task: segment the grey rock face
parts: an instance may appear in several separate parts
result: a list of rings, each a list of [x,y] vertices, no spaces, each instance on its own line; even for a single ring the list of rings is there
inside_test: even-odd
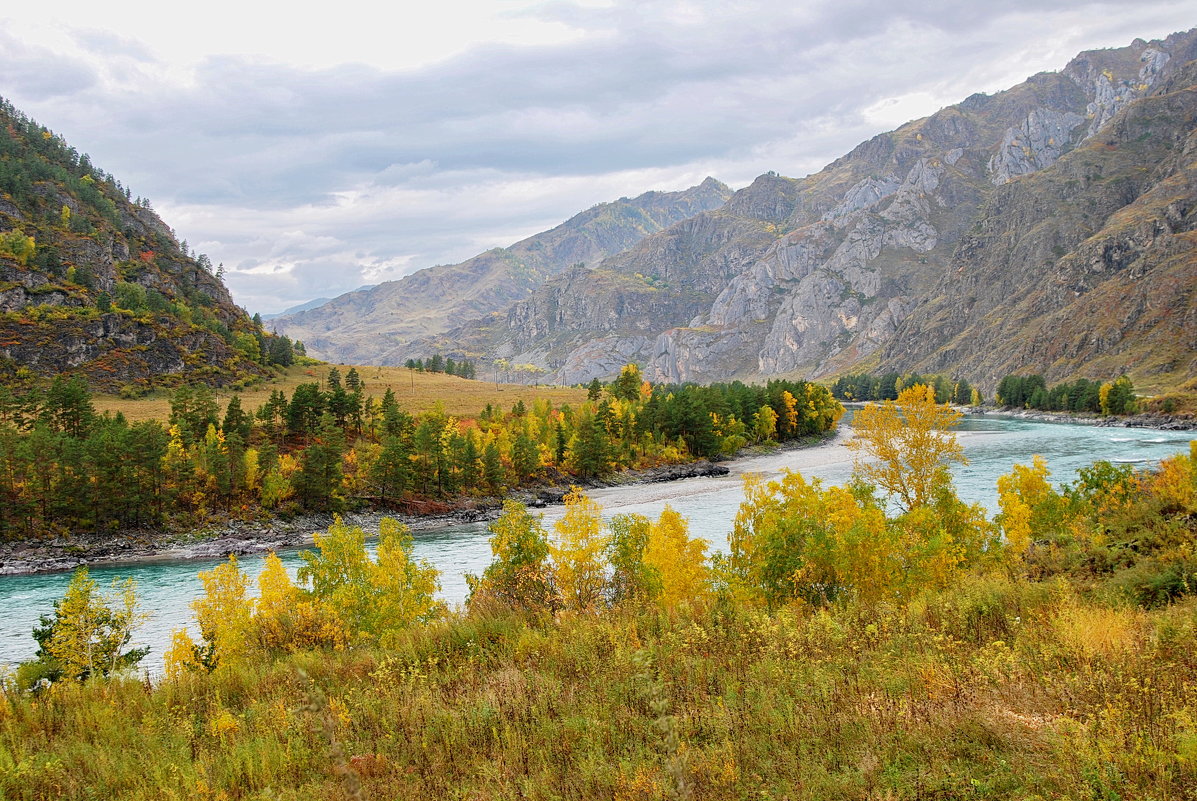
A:
[[[986,238],[994,229],[1029,230],[1061,211],[1059,199],[1008,206],[1005,201],[1030,176],[1053,169],[1100,129],[1104,138],[1126,120],[1128,105],[1177,79],[1179,54],[1197,58],[1197,31],[1160,42],[1080,55],[1062,73],[1037,75],[1007,92],[979,96],[868,140],[818,173],[799,180],[764,174],[716,211],[696,215],[601,263],[596,271],[561,274],[509,311],[504,325],[493,325],[463,346],[470,353],[532,353],[562,381],[614,377],[624,361],[639,361],[647,376],[658,381],[708,381],[776,374],[824,375],[883,357],[893,369],[940,369],[951,361],[951,347],[907,331],[918,310],[938,321],[968,319],[979,292],[1009,296],[1022,289],[997,270],[989,287],[973,286],[968,271],[980,242],[1002,247],[1007,240]],[[1068,282],[1055,281],[1047,272],[1064,240],[1028,239],[1008,260],[1031,271],[1018,281],[1049,284],[1044,296],[1084,293],[1074,274]],[[1068,236],[1080,236],[1099,207],[1119,208],[1143,188],[1146,172],[1130,181],[1104,183],[1093,205],[1078,212]],[[950,306],[927,309],[946,276],[958,276],[958,298]],[[1101,264],[1088,258],[1091,273],[1122,260],[1115,248],[1103,252]],[[1101,180],[1102,175],[1083,172],[1072,179],[1079,188]],[[915,354],[942,347],[945,355],[916,363]],[[893,342],[918,342],[921,347],[889,348]],[[1188,219],[1190,206],[1172,216]]]
[[[605,379],[618,374],[627,363],[645,363],[652,341],[646,337],[606,337],[592,340],[570,352],[561,366],[552,376],[553,383],[574,384],[587,384],[596,378]]]
[[[1045,109],[1034,109],[1020,126],[1008,128],[998,151],[989,161],[990,180],[996,185],[1001,185],[1016,177],[1040,170],[1053,164],[1073,143],[1073,130],[1085,120],[1081,115],[1070,112],[1062,112]]]

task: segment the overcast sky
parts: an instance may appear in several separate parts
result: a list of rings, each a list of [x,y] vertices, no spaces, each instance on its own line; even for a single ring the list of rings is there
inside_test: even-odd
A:
[[[60,0],[0,10],[0,93],[151,202],[178,236],[226,267],[226,280],[240,305],[264,313],[510,244],[597,203],[654,189],[681,189],[712,175],[737,188],[769,169],[796,177],[815,171],[860,141],[978,92],[1001,91],[1037,71],[1061,69],[1079,50],[1124,45],[1197,26],[1197,0],[1099,3],[1064,0],[779,0],[772,2],[597,0],[546,2],[459,0],[393,4],[340,0],[303,15],[295,3],[214,0],[200,4]]]

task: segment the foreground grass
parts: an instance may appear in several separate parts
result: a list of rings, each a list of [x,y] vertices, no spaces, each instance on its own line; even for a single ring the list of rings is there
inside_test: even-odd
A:
[[[547,399],[555,403],[580,403],[586,400],[587,392],[583,389],[513,384],[497,384],[492,381],[464,379],[440,373],[427,373],[395,367],[356,366],[366,386],[365,395],[381,400],[389,387],[400,404],[409,413],[422,413],[441,403],[447,414],[457,416],[475,416],[489,403],[505,411],[522,399],[527,406],[537,399]],[[222,410],[233,393],[239,395],[244,409],[251,413],[267,401],[272,391],[283,390],[289,397],[298,385],[324,381],[331,368],[336,367],[343,378],[352,366],[321,363],[313,366],[292,366],[275,380],[235,393],[224,390],[218,392],[218,401]],[[150,419],[166,421],[170,414],[170,392],[136,399],[127,399],[109,395],[96,395],[93,400],[97,412],[122,412],[131,422]]]
[[[11,799],[106,798],[372,798],[755,798],[821,799],[990,798],[1176,799],[1197,797],[1197,608],[1192,599],[1151,612],[1083,591],[1063,578],[1040,582],[996,576],[971,577],[952,590],[926,595],[903,607],[785,608],[777,612],[719,607],[686,616],[645,611],[533,621],[503,613],[479,614],[411,630],[389,649],[297,653],[151,686],[133,680],[58,685],[37,697],[8,695],[0,706],[0,797]]]

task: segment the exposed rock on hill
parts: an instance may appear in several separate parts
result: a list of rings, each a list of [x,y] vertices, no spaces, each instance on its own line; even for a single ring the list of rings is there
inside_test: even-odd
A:
[[[105,389],[196,379],[222,384],[266,374],[262,352],[270,340],[232,300],[206,256],[193,257],[144,200],[131,201],[128,192],[60,138],[25,117],[5,101],[0,101],[0,380],[23,368],[45,376],[69,371],[85,373],[94,387]]]
[[[397,364],[409,357],[405,345],[413,339],[441,333],[464,322],[505,308],[524,298],[547,279],[575,265],[592,266],[607,257],[623,251],[640,240],[694,214],[721,206],[732,191],[711,177],[683,192],[650,192],[634,198],[597,205],[550,230],[527,238],[507,248],[496,248],[459,264],[426,268],[397,281],[383,283],[367,290],[347,293],[313,309],[272,319],[270,328],[303,341],[310,355],[347,362]]]

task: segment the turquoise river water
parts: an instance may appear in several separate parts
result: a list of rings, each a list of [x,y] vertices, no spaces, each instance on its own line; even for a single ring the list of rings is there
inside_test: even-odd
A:
[[[1034,422],[1018,419],[981,416],[966,418],[957,430],[970,464],[954,468],[956,487],[964,500],[983,503],[992,512],[996,506],[996,478],[1017,463],[1029,463],[1034,453],[1046,457],[1054,482],[1073,481],[1077,469],[1101,459],[1144,466],[1186,449],[1193,433]],[[774,475],[788,468],[833,484],[844,483],[852,470],[851,453],[843,446],[851,431],[844,425],[836,439],[812,448],[779,452],[732,462],[730,476],[596,490],[590,494],[603,505],[606,515],[634,512],[656,517],[667,502],[689,519],[692,533],[710,540],[713,550],[726,549],[726,538],[742,497],[741,476],[748,471]],[[92,575],[105,587],[116,578],[134,577],[141,608],[152,616],[135,634],[135,643],[152,647],[143,665],[154,674],[160,672],[163,651],[173,629],[186,626],[194,631],[190,602],[202,591],[196,573],[214,566],[213,560],[143,562],[92,568]],[[0,664],[30,659],[37,647],[30,634],[40,614],[49,613],[71,577],[66,573],[0,577]],[[454,526],[415,535],[415,556],[429,561],[441,571],[442,597],[450,604],[460,604],[466,597],[465,573],[481,574],[491,557],[485,523]],[[246,556],[239,563],[254,578],[261,569],[261,556]],[[279,554],[293,573],[299,562],[296,549]],[[549,525],[562,513],[560,507],[546,510],[545,521]]]

